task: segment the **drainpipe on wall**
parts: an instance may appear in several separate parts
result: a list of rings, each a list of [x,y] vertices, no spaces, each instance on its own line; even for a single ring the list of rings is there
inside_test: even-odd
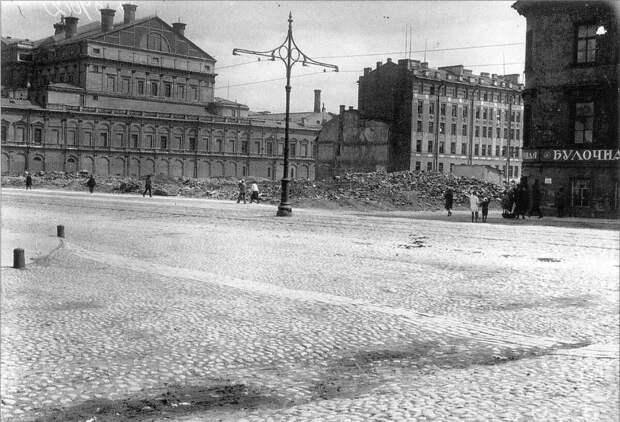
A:
[[[506,182],[509,182],[509,176],[510,154],[510,149],[511,139],[513,131],[512,126],[512,110],[513,94],[508,96],[509,105],[508,120],[508,126],[507,151],[505,178]]]
[[[475,114],[474,105],[474,98],[475,94],[478,90],[478,88],[474,88],[471,95],[470,112],[470,123],[469,134],[468,157],[468,165],[473,165],[473,146],[474,124],[474,112]]]
[[[439,141],[440,109],[440,101],[441,91],[446,85],[442,83],[439,88],[437,95],[436,103],[436,107],[435,114],[436,112],[435,135],[435,140],[433,148],[433,170],[436,171],[438,170],[438,163],[439,145]]]

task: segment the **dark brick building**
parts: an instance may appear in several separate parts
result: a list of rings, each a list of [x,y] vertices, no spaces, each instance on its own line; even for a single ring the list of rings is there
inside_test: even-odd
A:
[[[386,63],[378,62],[375,69],[367,68],[359,79],[358,98],[359,116],[360,120],[376,120],[390,124],[388,171],[417,170],[451,172],[454,165],[466,164],[491,166],[510,178],[520,177],[522,116],[521,93],[522,86],[518,81],[518,75],[500,75],[485,73],[478,75],[460,65],[442,67],[434,69],[416,60],[399,60],[397,64],[388,59]]]
[[[568,195],[570,213],[579,216],[618,216],[618,175],[620,155],[618,129],[618,8],[612,2],[592,1],[540,1],[520,0],[512,6],[527,19],[524,106],[524,130],[523,173],[530,181],[538,178],[543,187],[543,205],[554,206],[554,200],[561,187]]]

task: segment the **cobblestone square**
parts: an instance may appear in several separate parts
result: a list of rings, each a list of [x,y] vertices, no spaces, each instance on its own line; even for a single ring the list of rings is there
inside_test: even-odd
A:
[[[617,223],[601,223],[595,228],[580,227],[579,221],[545,219],[507,223],[492,214],[488,223],[470,224],[465,213],[452,216],[294,209],[293,218],[276,218],[274,206],[191,199],[44,191],[30,192],[2,189],[2,290],[1,419],[10,420],[323,420],[346,421],[387,420],[618,421],[619,324],[619,234]],[[12,249],[24,247],[28,266],[23,270],[11,269]],[[65,239],[55,237],[58,224],[65,225]]]

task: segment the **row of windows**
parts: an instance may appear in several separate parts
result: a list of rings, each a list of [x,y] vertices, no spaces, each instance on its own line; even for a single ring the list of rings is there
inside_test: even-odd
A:
[[[518,158],[519,156],[520,147],[512,147],[508,150],[506,146],[502,146],[496,145],[494,150],[492,145],[481,144],[474,144],[474,150],[473,152],[475,156],[498,156],[506,157],[507,151],[509,151],[512,158]],[[445,142],[440,141],[438,145],[438,152],[442,154],[446,153],[445,148]],[[423,152],[422,150],[423,142],[422,140],[416,140],[416,152],[419,153]],[[457,143],[453,141],[450,145],[450,154],[457,154]],[[427,148],[425,152],[430,153],[434,153],[433,146],[433,141],[427,141]],[[467,143],[461,143],[460,154],[465,156],[467,153]]]
[[[506,108],[502,114],[502,110],[498,109],[497,113],[494,108],[478,106],[475,109],[475,118],[485,120],[497,120],[497,122],[501,122],[503,113],[505,121],[520,122],[521,118],[521,111],[510,111]],[[422,115],[424,112],[424,101],[418,99],[417,110],[418,115]],[[440,103],[440,116],[446,116],[448,105],[445,103]],[[429,102],[428,107],[428,115],[435,115],[435,102]],[[458,117],[458,106],[453,103],[450,107],[452,117]],[[463,118],[467,118],[469,109],[467,105],[463,105],[461,112]]]
[[[495,136],[493,136],[493,128],[484,126],[475,126],[474,131],[474,136],[478,137],[487,138],[502,138],[502,128],[498,127],[495,128]],[[519,140],[521,134],[520,129],[513,129],[503,128],[503,138],[506,139]],[[450,135],[455,136],[457,135],[457,123],[452,123],[450,127]],[[446,124],[443,122],[439,122],[439,134],[446,134]],[[423,122],[418,119],[416,126],[416,132],[421,133],[423,132]],[[467,136],[468,132],[468,125],[462,125],[461,130],[461,136]],[[434,133],[435,127],[434,122],[428,122],[428,133]]]
[[[468,89],[465,87],[461,87],[445,85],[437,88],[433,85],[428,86],[428,83],[421,82],[417,87],[418,93],[422,94],[437,95],[448,97],[469,99],[469,100],[494,102],[505,103],[521,104],[521,96],[513,92],[505,92],[498,90],[483,90],[477,89],[472,93],[472,89]]]
[[[183,137],[175,137],[171,139],[166,135],[160,135],[158,144],[154,135],[146,134],[141,145],[138,134],[131,134],[128,148],[143,148],[166,150],[171,149],[197,151],[197,141],[195,137],[189,137],[186,145]],[[202,139],[207,152],[239,152],[244,154],[251,153],[274,155],[274,142],[266,142],[263,150],[261,141],[254,141],[252,151],[250,151],[250,141],[242,141],[238,143],[234,140],[228,140],[226,151],[224,141],[217,138],[212,146],[207,137]],[[289,146],[289,156],[294,157],[314,157],[315,152],[311,144],[291,142]],[[97,147],[110,147],[108,132],[100,132],[97,136]],[[43,133],[42,128],[33,128],[33,140],[35,145],[42,145]],[[82,145],[91,145],[93,136],[91,131],[82,132]],[[124,134],[116,133],[113,146],[123,147],[124,143]],[[24,142],[24,128],[20,126],[15,129],[16,141]],[[75,145],[75,132],[67,131],[67,145]],[[51,143],[58,143],[60,133],[56,130],[50,130]],[[2,142],[7,142],[8,126],[2,125]],[[277,143],[277,155],[283,155],[283,143]],[[239,144],[240,149],[236,149]]]
[[[135,87],[135,94],[142,96],[146,95],[155,96],[162,96],[168,98],[174,97],[180,99],[198,101],[199,97],[199,90],[197,85],[189,85],[189,92],[186,93],[186,85],[176,84],[176,93],[174,93],[172,82],[148,81],[141,79],[137,79]],[[120,86],[117,86],[118,78],[113,75],[108,75],[106,87],[107,91],[115,93],[119,92],[127,95],[131,94],[131,79],[127,77],[120,77]]]
[[[519,166],[508,166],[508,176],[511,178],[518,178],[519,170]],[[433,171],[433,163],[427,161],[425,171],[429,172]],[[422,163],[416,160],[415,165],[415,171],[422,171]],[[443,173],[444,169],[444,162],[438,162],[438,171]],[[455,164],[450,162],[449,172],[452,173]],[[507,166],[503,166],[504,171]],[[498,169],[499,169],[499,166],[494,166]]]

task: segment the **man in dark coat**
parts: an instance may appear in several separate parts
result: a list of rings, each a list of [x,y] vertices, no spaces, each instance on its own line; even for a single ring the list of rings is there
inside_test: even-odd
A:
[[[540,207],[541,198],[542,194],[538,183],[538,179],[535,179],[534,183],[532,186],[532,206],[528,216],[534,215],[538,215],[539,219],[543,217]]]
[[[246,183],[244,179],[241,179],[238,184],[239,192],[237,203],[240,203],[241,200],[243,200],[243,203],[246,204],[246,195],[247,187]]]
[[[32,186],[32,178],[28,171],[27,173],[26,171],[26,177],[25,181],[26,185],[26,190],[31,190]]]
[[[89,189],[89,192],[92,194],[94,192],[94,188],[96,184],[94,177],[91,175],[88,180],[86,184]]]
[[[528,196],[528,189],[526,184],[520,183],[518,186],[516,196],[516,201],[517,205],[515,213],[518,220],[520,215],[524,219],[528,208],[528,204],[529,200]]]
[[[448,216],[451,216],[452,214],[451,210],[453,206],[453,193],[452,191],[449,187],[444,194],[445,204],[445,208],[448,212]]]
[[[556,194],[555,199],[555,203],[557,211],[557,216],[559,217],[563,217],[565,212],[565,209],[567,201],[566,195],[562,186]]]
[[[151,189],[152,191],[151,176],[149,175],[148,174],[145,183],[145,189],[143,193],[143,196],[144,198],[148,190],[148,192],[150,197],[152,197],[152,194]]]

